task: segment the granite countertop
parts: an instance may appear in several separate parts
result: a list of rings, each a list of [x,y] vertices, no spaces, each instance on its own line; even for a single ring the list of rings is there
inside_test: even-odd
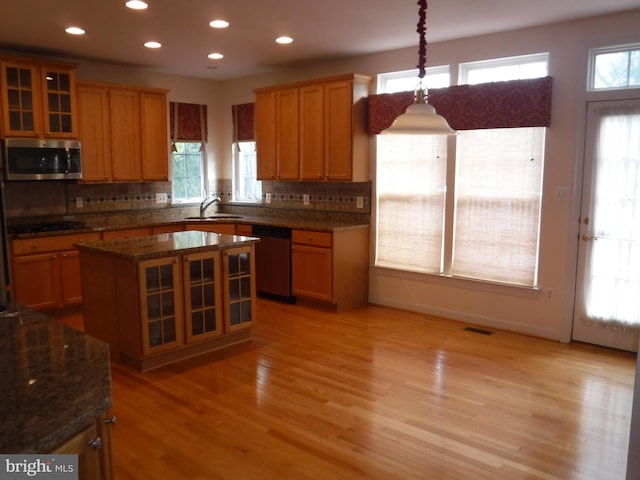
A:
[[[296,229],[330,232],[359,228],[368,228],[370,224],[345,221],[323,220],[315,218],[308,218],[297,216],[268,216],[252,215],[214,214],[201,219],[196,217],[188,217],[170,220],[165,219],[154,221],[149,220],[129,221],[125,223],[115,223],[107,225],[89,225],[77,226],[71,229],[36,232],[15,233],[10,234],[10,238],[36,238],[46,236],[50,236],[101,232],[133,228],[140,228],[173,224],[191,225],[196,224],[230,224],[266,225],[286,227]]]
[[[0,453],[47,453],[89,425],[101,414],[111,408],[111,378],[108,345],[94,338],[44,315],[21,306],[12,305],[0,317],[0,368],[3,373],[0,395]]]
[[[258,241],[258,238],[235,235],[230,235],[194,230],[148,236],[87,242],[75,246],[81,251],[87,251],[105,253],[135,260],[163,257],[169,255],[177,255],[244,245]]]

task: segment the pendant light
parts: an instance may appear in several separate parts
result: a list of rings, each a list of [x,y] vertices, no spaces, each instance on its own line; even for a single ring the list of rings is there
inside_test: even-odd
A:
[[[417,65],[419,72],[419,83],[414,92],[414,103],[407,108],[406,112],[398,116],[391,125],[380,133],[385,134],[396,134],[453,135],[458,133],[451,128],[445,118],[437,114],[434,107],[428,103],[428,95],[426,86],[423,85],[423,79],[425,75],[426,55],[426,41],[425,37],[426,29],[426,18],[427,0],[418,0],[419,10],[419,20],[417,26],[417,31],[420,35],[419,50],[419,64]]]

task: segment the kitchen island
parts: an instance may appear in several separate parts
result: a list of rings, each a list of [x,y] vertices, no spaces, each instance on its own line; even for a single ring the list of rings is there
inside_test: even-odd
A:
[[[79,250],[84,301],[85,331],[109,344],[112,360],[132,365],[144,371],[183,359],[251,340],[251,328],[255,320],[255,271],[254,244],[258,238],[190,230],[149,236],[90,242],[75,245]]]

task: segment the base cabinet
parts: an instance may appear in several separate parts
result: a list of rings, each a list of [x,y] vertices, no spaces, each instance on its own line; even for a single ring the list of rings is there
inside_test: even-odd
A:
[[[66,235],[28,239],[19,239],[11,241],[12,257],[11,267],[13,295],[16,301],[30,308],[37,310],[46,310],[82,304],[82,288],[81,283],[79,253],[72,245],[79,243],[100,240],[100,233],[90,234]]]
[[[339,311],[364,305],[368,303],[368,269],[369,255],[368,244],[369,228],[354,228],[329,232],[322,232],[306,230],[292,230],[292,273],[293,293],[299,301],[309,301]]]
[[[106,413],[97,418],[95,422],[91,424],[58,447],[51,453],[58,454],[67,454],[78,455],[78,469],[77,476],[78,480],[113,480],[113,475],[111,441],[111,434],[110,429],[116,417],[108,417]]]

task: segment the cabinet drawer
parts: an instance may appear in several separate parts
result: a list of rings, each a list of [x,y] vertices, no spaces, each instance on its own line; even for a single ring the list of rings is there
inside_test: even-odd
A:
[[[152,235],[152,229],[149,227],[141,227],[143,228],[138,228],[118,230],[108,231],[103,232],[102,237],[105,240],[111,240],[116,239],[137,237],[146,236]]]
[[[292,230],[292,240],[294,244],[312,245],[316,246],[327,247],[332,247],[332,232],[323,232],[303,230]]]
[[[14,239],[12,242],[12,249],[13,255],[22,255],[55,251],[72,250],[74,244],[78,243],[94,241],[100,240],[100,233],[87,233],[85,234],[61,235],[57,236],[33,238],[29,239]]]
[[[248,236],[252,236],[253,227],[252,225],[242,224],[237,224],[235,228],[235,233],[238,235]]]

